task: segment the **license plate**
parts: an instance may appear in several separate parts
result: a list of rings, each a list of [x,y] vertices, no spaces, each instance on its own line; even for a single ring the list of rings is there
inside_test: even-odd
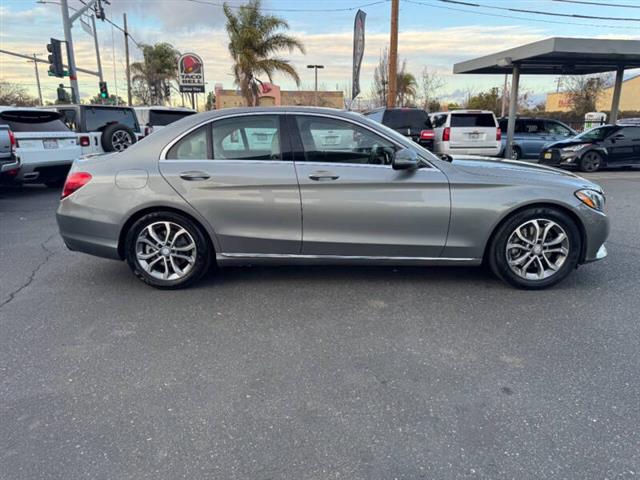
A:
[[[552,157],[552,152],[547,152],[544,154],[544,158],[547,159],[551,159]]]
[[[57,149],[58,147],[58,141],[55,139],[47,139],[43,140],[44,149]]]
[[[476,140],[480,138],[480,134],[476,133],[472,133],[468,135],[471,140]]]

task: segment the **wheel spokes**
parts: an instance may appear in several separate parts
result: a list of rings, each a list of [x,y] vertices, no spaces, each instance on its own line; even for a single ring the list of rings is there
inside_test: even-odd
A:
[[[170,221],[159,221],[146,226],[140,233],[136,242],[136,256],[139,264],[149,275],[162,280],[177,280],[187,275],[195,265],[197,256],[197,251],[195,242],[189,231],[180,225]]]

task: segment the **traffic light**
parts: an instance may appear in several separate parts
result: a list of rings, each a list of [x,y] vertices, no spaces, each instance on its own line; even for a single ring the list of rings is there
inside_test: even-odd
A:
[[[52,43],[47,44],[47,51],[50,53],[48,57],[49,67],[49,76],[53,76],[62,78],[64,75],[63,57],[62,56],[61,41],[53,38],[51,38],[50,41]]]
[[[169,83],[165,83],[164,86],[164,97],[167,99],[169,99],[171,94],[171,87]]]
[[[100,98],[103,99],[108,99],[109,95],[107,86],[107,82],[103,81],[101,81],[100,83],[99,81]]]

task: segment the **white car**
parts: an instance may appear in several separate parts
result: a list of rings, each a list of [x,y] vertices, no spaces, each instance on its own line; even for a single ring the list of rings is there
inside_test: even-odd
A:
[[[21,162],[20,169],[12,180],[17,183],[25,183],[29,182],[44,183],[48,186],[56,187],[62,185],[74,160],[81,156],[81,150],[76,133],[72,132],[63,122],[61,114],[54,110],[50,110],[35,108],[0,106],[0,124],[7,125],[14,135],[16,144],[15,151]]]
[[[500,153],[501,145],[501,131],[495,116],[493,112],[485,110],[454,110],[446,112],[437,112],[430,115],[435,134],[434,143],[434,152],[438,154],[455,155],[469,155],[496,156]]]
[[[141,106],[139,107],[134,107],[135,113],[144,136],[148,135],[154,131],[161,129],[165,126],[170,124],[187,116],[197,113],[194,109],[183,107],[149,106]]]

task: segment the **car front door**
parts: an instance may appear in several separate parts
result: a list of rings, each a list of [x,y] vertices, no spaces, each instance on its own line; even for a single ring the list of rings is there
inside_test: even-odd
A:
[[[393,142],[370,129],[351,121],[310,114],[296,114],[289,117],[290,128],[298,133],[293,137],[295,161],[300,187],[303,217],[303,240],[302,251],[304,255],[360,257],[439,257],[446,242],[450,212],[449,184],[444,174],[434,167],[429,166],[414,170],[394,170],[391,165],[392,155],[399,147]]]
[[[640,162],[640,127],[622,127],[607,138],[608,148],[609,155],[606,163],[611,166],[622,165],[633,163]]]
[[[301,247],[301,217],[300,196],[295,169],[288,150],[289,140],[281,128],[281,115],[269,114],[252,114],[226,117],[200,127],[185,136],[171,147],[160,163],[161,173],[180,195],[206,218],[215,232],[221,250],[218,254],[250,256],[254,254],[299,254]]]

